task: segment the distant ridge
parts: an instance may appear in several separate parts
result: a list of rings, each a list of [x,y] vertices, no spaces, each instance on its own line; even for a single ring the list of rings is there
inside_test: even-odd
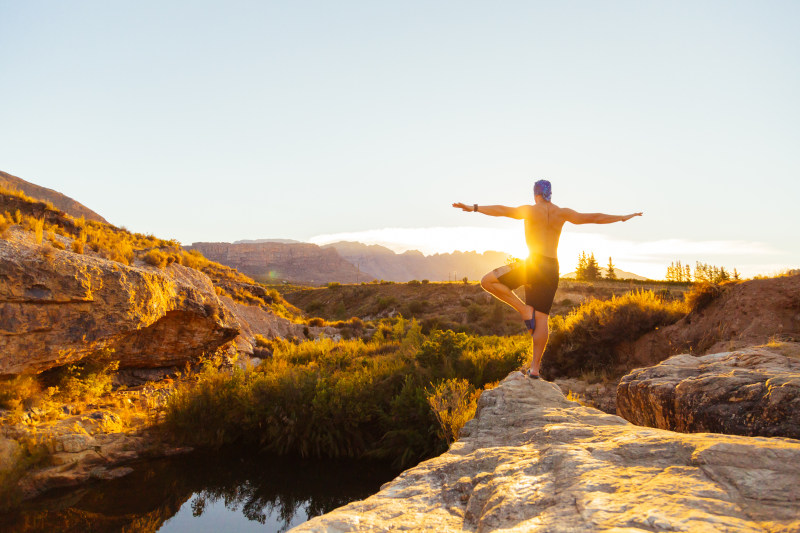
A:
[[[625,271],[615,268],[614,270],[617,280],[637,280],[644,281],[650,279],[643,276],[633,273]],[[574,271],[560,276],[565,279],[576,279],[576,272]],[[601,267],[600,269],[600,273],[604,280],[607,276],[608,270],[609,269]]]
[[[92,220],[108,224],[104,218],[92,210],[82,204],[67,196],[54,190],[31,183],[5,172],[0,171],[0,186],[21,191],[28,196],[41,201],[46,201],[51,203],[60,210],[74,217],[79,218],[82,216],[88,220]]]
[[[300,244],[303,242],[298,240],[288,239],[272,238],[270,239],[241,240],[234,241],[233,244],[250,244],[269,243],[292,244]]]
[[[470,280],[477,280],[491,270],[504,265],[510,254],[494,251],[488,251],[483,253],[458,251],[451,253],[436,254],[427,256],[416,250],[411,250],[398,254],[388,248],[378,245],[367,245],[359,242],[343,241],[324,246],[324,248],[333,248],[345,259],[362,270],[370,272],[381,279],[389,281],[403,282],[426,279],[433,281],[459,280],[466,277]]]

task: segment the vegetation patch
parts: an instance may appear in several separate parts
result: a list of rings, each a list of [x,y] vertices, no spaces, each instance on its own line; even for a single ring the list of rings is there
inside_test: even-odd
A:
[[[543,373],[549,377],[573,377],[608,374],[612,369],[615,358],[615,349],[620,343],[635,340],[645,333],[673,323],[686,315],[687,305],[680,301],[664,301],[652,291],[637,291],[607,300],[590,300],[566,316],[554,316],[550,318],[550,337],[542,368]]]
[[[469,413],[454,413],[440,426],[428,400],[440,383],[455,379],[468,383],[472,394],[521,366],[527,356],[529,344],[524,337],[476,337],[450,331],[436,331],[426,337],[417,322],[400,319],[393,324],[383,324],[369,341],[359,339],[336,342],[330,339],[293,343],[276,339],[271,340],[272,356],[255,368],[221,371],[209,362],[195,382],[181,385],[168,403],[164,427],[176,439],[193,445],[214,446],[236,442],[257,444],[269,451],[316,457],[369,457],[391,459],[399,466],[407,466],[442,451],[458,423]]]

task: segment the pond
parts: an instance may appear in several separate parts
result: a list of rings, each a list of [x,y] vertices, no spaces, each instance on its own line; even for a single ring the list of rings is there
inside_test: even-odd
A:
[[[394,478],[400,472],[380,463],[361,461],[304,460],[230,449],[216,452],[202,452],[132,464],[134,472],[120,479],[93,483],[76,488],[51,491],[36,499],[27,501],[17,511],[0,516],[0,531],[5,533],[28,532],[132,532],[192,533],[230,531],[282,532],[352,501],[362,499],[377,492],[382,484]]]

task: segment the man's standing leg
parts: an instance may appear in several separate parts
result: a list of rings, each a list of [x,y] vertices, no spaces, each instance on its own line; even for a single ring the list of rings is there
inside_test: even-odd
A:
[[[549,315],[536,310],[535,315],[535,322],[536,328],[532,335],[533,343],[533,355],[531,363],[531,374],[538,376],[542,357],[549,337],[548,324]]]

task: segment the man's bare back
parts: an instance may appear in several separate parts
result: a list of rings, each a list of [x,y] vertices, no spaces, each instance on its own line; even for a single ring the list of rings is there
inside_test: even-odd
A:
[[[527,376],[538,378],[539,366],[548,338],[548,317],[553,298],[558,285],[558,272],[557,251],[563,225],[567,222],[575,224],[603,224],[626,221],[636,216],[642,216],[641,212],[625,215],[611,215],[600,213],[580,213],[572,209],[559,207],[551,202],[551,184],[546,180],[539,180],[534,187],[535,204],[512,207],[497,205],[484,206],[453,203],[453,207],[472,212],[524,220],[525,236],[530,255],[524,266],[499,268],[485,275],[481,281],[481,287],[519,312],[533,339],[533,357]],[[512,291],[522,285],[526,287],[526,303],[519,299]]]

